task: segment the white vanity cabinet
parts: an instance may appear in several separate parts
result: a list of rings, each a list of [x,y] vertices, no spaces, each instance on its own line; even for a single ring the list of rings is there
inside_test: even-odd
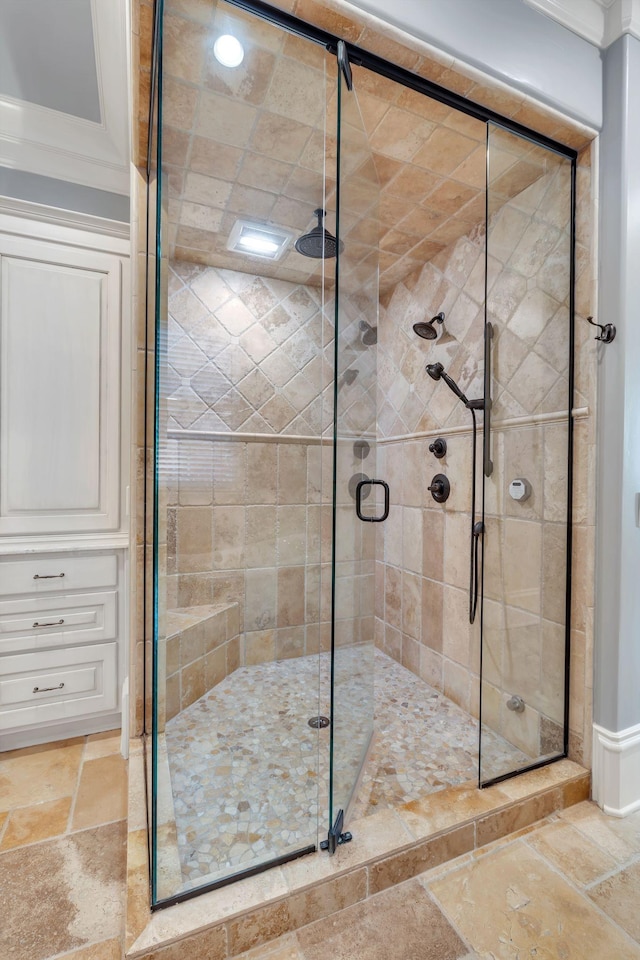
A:
[[[120,726],[121,687],[126,674],[126,575],[128,551],[127,481],[129,440],[128,407],[129,331],[127,320],[128,272],[128,240],[111,236],[0,214],[0,750]]]
[[[120,408],[120,334],[121,260],[115,255],[22,238],[0,236],[0,536],[114,530],[119,528]]]
[[[80,718],[88,731],[96,724],[85,725],[88,719],[113,717],[119,705],[118,687],[121,621],[118,596],[122,591],[122,557],[120,552],[75,552],[0,559],[0,738],[13,730],[30,731],[44,724],[55,724]]]

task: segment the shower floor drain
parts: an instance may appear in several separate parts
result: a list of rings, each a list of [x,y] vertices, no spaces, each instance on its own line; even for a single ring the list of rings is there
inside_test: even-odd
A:
[[[325,728],[329,726],[330,722],[328,717],[321,715],[309,718],[308,723],[309,726],[316,729],[321,728]]]

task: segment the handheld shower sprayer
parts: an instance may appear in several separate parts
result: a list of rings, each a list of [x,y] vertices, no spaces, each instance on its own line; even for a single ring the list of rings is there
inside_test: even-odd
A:
[[[469,617],[469,622],[473,624],[476,616],[479,591],[479,549],[480,539],[484,533],[484,521],[476,521],[476,458],[477,438],[476,409],[484,409],[485,404],[484,399],[469,400],[457,384],[446,372],[441,362],[426,365],[426,372],[435,381],[443,380],[451,390],[464,404],[471,411],[473,428],[472,443],[472,477],[470,555]]]
[[[466,396],[451,377],[445,371],[442,363],[439,362],[426,365],[426,371],[431,378],[436,381],[442,379],[458,398],[467,406],[471,403]]]

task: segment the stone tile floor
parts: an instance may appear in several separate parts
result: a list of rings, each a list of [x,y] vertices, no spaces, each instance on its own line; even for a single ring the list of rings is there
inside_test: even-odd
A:
[[[640,812],[621,820],[606,816],[588,800],[511,836],[389,889],[373,897],[243,955],[243,960],[526,960],[640,960]]]
[[[317,842],[318,833],[327,834],[328,800],[322,789],[329,777],[329,730],[312,730],[306,722],[311,715],[330,712],[322,692],[328,690],[330,662],[328,653],[241,668],[166,724],[166,742],[183,879],[189,887]],[[375,653],[375,737],[353,808],[354,819],[419,798],[439,789],[478,778],[478,722],[438,691],[377,649]],[[362,646],[340,650],[339,686],[336,696],[336,773],[339,798],[348,797],[361,752],[367,738],[370,707],[365,700],[373,694],[373,649],[369,677]],[[483,768],[495,776],[526,764],[530,759],[488,728],[483,728]],[[167,833],[168,842],[173,843],[173,833]]]
[[[127,765],[120,755],[120,732],[116,731],[0,753],[0,957],[4,960],[43,960],[57,955],[69,960],[120,960],[123,941],[127,798]]]
[[[243,960],[464,960],[640,960],[640,812],[622,820],[604,816],[593,803],[584,802],[492,845],[455,860],[244,955]],[[8,960],[122,960],[124,885],[124,829],[126,764],[118,757],[119,735],[103,734],[5,753],[0,758],[0,958]],[[158,960],[197,960],[174,946],[158,955]]]

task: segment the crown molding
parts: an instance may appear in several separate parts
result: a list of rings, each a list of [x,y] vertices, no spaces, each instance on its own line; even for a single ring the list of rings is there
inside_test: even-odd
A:
[[[605,10],[603,4],[597,0],[524,0],[528,5],[537,9],[542,13],[562,24],[573,32],[581,36],[597,46],[602,46],[605,29]]]
[[[640,0],[524,0],[527,4],[560,23],[572,31],[600,48],[606,48],[625,33],[640,39]]]
[[[614,0],[607,12],[605,22],[604,47],[608,46],[624,34],[633,35],[636,39],[640,39],[640,0]]]
[[[81,212],[61,209],[42,204],[11,197],[0,196],[0,217],[4,215],[22,218],[32,223],[39,222],[88,231],[93,233],[129,241],[130,235],[130,225],[124,222],[112,220]]]
[[[126,0],[90,0],[91,6],[101,118],[101,122],[97,123],[7,96],[0,96],[0,164],[7,167],[80,184],[88,187],[125,195],[129,194],[129,111],[127,47],[128,22]]]

